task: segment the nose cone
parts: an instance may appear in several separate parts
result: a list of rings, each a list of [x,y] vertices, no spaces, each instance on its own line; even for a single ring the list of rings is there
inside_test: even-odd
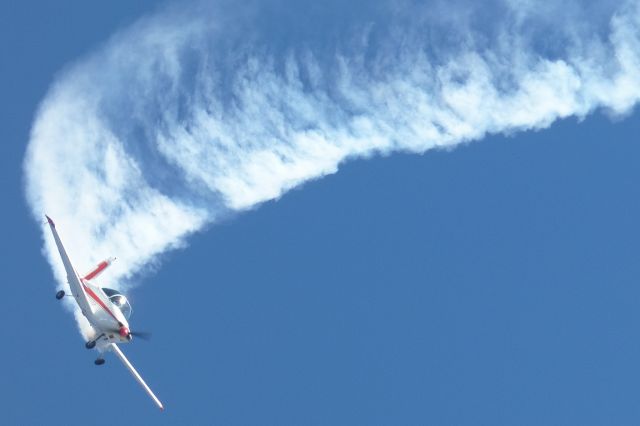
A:
[[[131,339],[131,335],[129,330],[126,326],[122,326],[119,330],[119,335],[122,337],[126,337],[130,340]]]

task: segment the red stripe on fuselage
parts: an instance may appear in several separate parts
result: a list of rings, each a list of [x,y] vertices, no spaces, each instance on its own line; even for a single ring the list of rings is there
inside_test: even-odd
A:
[[[111,311],[99,297],[87,286],[83,283],[83,287],[88,294],[105,310],[108,314],[116,320],[116,322],[120,323],[120,322]]]

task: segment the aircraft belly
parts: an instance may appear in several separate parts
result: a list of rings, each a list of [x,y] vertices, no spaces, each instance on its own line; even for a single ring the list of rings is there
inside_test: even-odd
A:
[[[91,315],[90,321],[94,327],[103,332],[110,330],[118,330],[118,325],[112,317],[107,313],[105,311],[96,309]]]

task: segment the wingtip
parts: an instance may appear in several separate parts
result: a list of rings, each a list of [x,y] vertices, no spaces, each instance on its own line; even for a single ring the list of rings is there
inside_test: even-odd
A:
[[[48,215],[45,215],[46,218],[50,226],[55,227],[55,223],[52,220]]]

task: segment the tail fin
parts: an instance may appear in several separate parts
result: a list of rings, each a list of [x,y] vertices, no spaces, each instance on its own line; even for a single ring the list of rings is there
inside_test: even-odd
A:
[[[83,277],[83,280],[90,280],[94,278],[104,271],[108,266],[116,260],[116,258],[109,258],[99,263],[94,270],[90,272]]]

